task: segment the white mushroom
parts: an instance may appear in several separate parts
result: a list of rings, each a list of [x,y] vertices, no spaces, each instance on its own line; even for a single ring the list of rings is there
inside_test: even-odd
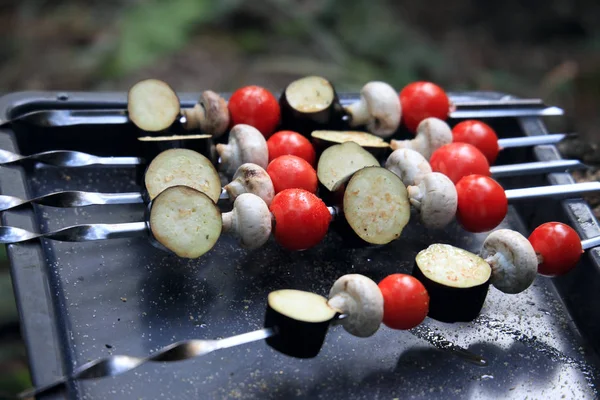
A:
[[[383,296],[377,284],[368,277],[358,274],[348,274],[339,278],[333,285],[330,291],[328,305],[341,313],[348,316],[340,321],[345,330],[352,335],[359,337],[368,337],[376,333],[382,323],[384,310],[383,305]]]
[[[386,83],[378,81],[368,82],[360,91],[361,99],[358,101],[344,108],[351,116],[350,126],[354,127],[366,125],[368,131],[379,137],[386,138],[391,136],[398,128],[401,118],[401,105],[398,94],[395,89]]]
[[[217,144],[216,148],[221,160],[220,169],[228,176],[232,176],[243,163],[255,163],[266,170],[268,163],[268,149],[266,141],[262,133],[252,126],[244,124],[239,124],[234,126],[230,132],[228,144]]]
[[[258,196],[268,205],[270,205],[275,193],[272,181],[265,169],[253,163],[245,163],[239,167],[233,177],[232,181],[224,186],[224,188],[229,195],[231,201],[233,201],[240,195],[244,193],[251,193]]]
[[[406,148],[401,148],[392,152],[385,163],[385,168],[397,175],[403,182],[406,186],[418,184],[422,180],[424,176],[431,173],[432,171],[430,164],[421,154],[414,150]]]
[[[198,129],[204,133],[209,134],[216,138],[219,137],[225,133],[230,123],[230,116],[226,100],[213,91],[204,91],[201,95],[198,103],[191,109],[186,109],[182,111],[186,119],[184,126],[185,129],[190,130]]]
[[[505,293],[512,294],[520,293],[528,288],[534,281],[537,273],[538,263],[536,253],[528,239],[519,233],[515,231],[507,229],[498,229],[490,234],[484,242],[480,255],[483,258],[489,263],[492,269],[492,274],[491,283],[499,290]]]
[[[433,152],[444,145],[451,143],[453,139],[452,132],[447,123],[440,119],[432,117],[429,117],[420,122],[417,128],[417,133],[415,138],[411,140],[391,140],[390,144],[393,151],[400,148],[409,148],[415,150],[424,156],[428,161],[433,153]]]
[[[418,185],[407,187],[410,202],[420,214],[420,221],[428,228],[435,229],[439,229],[443,228],[453,220],[456,214],[458,201],[455,186],[451,180],[443,174],[437,172],[433,172],[425,175]]]
[[[272,217],[268,207],[264,201],[259,197],[250,193],[245,193],[238,196],[234,203],[232,211],[222,214],[223,227],[223,231],[230,233],[239,239],[240,244],[243,248],[250,249],[255,249],[266,243],[270,236],[272,228]]]

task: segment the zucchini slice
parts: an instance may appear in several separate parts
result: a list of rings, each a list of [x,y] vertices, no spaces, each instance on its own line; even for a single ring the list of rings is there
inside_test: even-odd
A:
[[[432,244],[426,249],[418,253],[413,271],[413,276],[421,281],[430,295],[430,306],[428,316],[441,322],[468,322],[473,320],[479,315],[487,295],[492,273],[490,265],[482,258],[468,251],[446,244]]]

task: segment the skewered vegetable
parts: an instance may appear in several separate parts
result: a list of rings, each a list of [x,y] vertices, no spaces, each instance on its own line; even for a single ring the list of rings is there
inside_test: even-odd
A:
[[[252,126],[245,124],[237,124],[231,129],[227,144],[217,144],[216,149],[221,159],[220,170],[229,176],[233,175],[240,166],[245,163],[251,163],[256,164],[265,169],[267,168],[268,162],[268,148],[263,134]]]
[[[448,97],[442,88],[430,82],[417,81],[409,84],[402,89],[399,95],[402,108],[402,123],[410,131],[414,133],[421,121],[429,117],[434,117],[442,120],[446,120],[450,112],[450,102]]]
[[[384,310],[383,323],[390,328],[401,330],[411,329],[423,322],[429,311],[429,304],[430,300],[429,295],[424,285],[418,280],[410,275],[402,274],[392,274],[383,279],[378,285],[384,300]]]
[[[429,160],[434,152],[438,149],[452,142],[452,132],[447,123],[440,119],[432,117],[428,117],[418,124],[416,136],[413,140],[391,140],[390,143],[392,149],[394,150],[402,148],[406,148],[414,150],[420,153],[424,157]]]
[[[350,115],[349,125],[353,128],[361,126],[365,126],[368,131],[377,136],[383,138],[387,138],[393,135],[397,130],[399,126],[402,112],[401,107],[400,100],[397,93],[393,87],[386,83],[378,81],[374,81],[366,84],[360,91],[360,100],[345,107],[346,112]]]
[[[306,190],[312,193],[316,193],[318,184],[317,174],[313,167],[308,162],[301,158],[293,155],[283,155],[270,162],[266,170],[272,180],[275,193],[279,193],[283,190],[296,188]]]
[[[212,91],[204,91],[201,95],[199,101],[192,109],[183,110],[183,114],[186,118],[184,125],[185,130],[200,130],[202,133],[210,135],[215,138],[222,136],[227,130],[230,123],[230,119],[228,105],[226,100],[216,93]]]
[[[342,325],[347,332],[358,337],[368,337],[374,335],[378,330],[382,322],[384,314],[384,299],[381,291],[376,283],[366,276],[358,274],[347,274],[335,281],[330,291],[328,305],[347,317],[341,320]]]
[[[272,181],[268,173],[261,167],[255,164],[249,163],[245,163],[239,167],[233,177],[232,181],[223,187],[228,194],[231,201],[233,201],[240,195],[244,193],[251,193],[258,196],[268,205],[270,205],[275,193]]]
[[[168,187],[175,186],[185,186],[193,188],[207,194],[214,203],[218,201],[221,191],[221,184],[219,176],[215,168],[208,158],[192,150],[184,149],[171,149],[163,152],[154,158],[147,168],[144,179],[145,187],[149,199],[152,200]]]
[[[267,141],[269,156],[269,163],[281,155],[295,155],[307,161],[311,166],[316,167],[316,153],[314,148],[309,139],[299,133],[287,130],[289,131],[279,131],[272,135]]]
[[[457,124],[452,130],[452,137],[453,142],[469,143],[479,149],[484,155],[490,165],[494,164],[500,149],[498,143],[498,137],[492,128],[483,122],[475,120],[466,120]]]
[[[245,193],[238,196],[235,200],[232,211],[222,214],[223,226],[223,232],[232,234],[239,239],[240,246],[247,249],[255,249],[265,244],[270,237],[272,226],[272,219],[271,214],[267,205],[260,197],[250,193]]]
[[[484,155],[475,147],[467,143],[457,143],[448,144],[441,147],[434,152],[430,159],[430,163],[431,167],[434,172],[440,172],[449,177],[455,184],[463,177],[473,174],[489,176],[491,175],[488,162]]]
[[[138,82],[129,89],[128,94],[128,116],[133,123],[142,130],[148,132],[158,132],[163,131],[170,127],[180,115],[180,102],[176,93],[169,85],[162,81],[155,79],[149,79]]]
[[[472,321],[480,312],[487,295],[492,271],[490,265],[482,258],[468,251],[446,244],[434,244],[418,253],[412,275],[424,285],[430,297],[428,316],[439,321],[446,322]]]
[[[455,187],[448,177],[440,173],[433,172],[424,176],[418,185],[409,186],[407,187],[410,203],[419,213],[420,220],[425,227],[432,229],[441,229],[448,225],[456,217],[458,202],[458,196]]]
[[[390,153],[390,145],[380,137],[361,131],[350,131],[316,130],[311,133],[312,140],[318,153],[322,153],[328,148],[334,145],[349,142],[353,142],[357,144],[377,158],[385,156]]]
[[[568,225],[558,222],[548,222],[537,227],[531,234],[528,239],[532,245],[539,261],[538,270],[539,274],[550,277],[554,277],[566,274],[576,266],[584,251],[579,237],[575,230]]]
[[[512,294],[519,293],[527,289],[533,282],[536,276],[538,265],[537,258],[534,250],[529,241],[519,233],[515,231],[507,229],[500,229],[490,233],[484,242],[480,255],[492,267],[492,276],[491,283],[502,292]]]
[[[276,98],[270,91],[260,86],[253,85],[243,87],[235,91],[231,96],[228,103],[228,107],[232,124],[237,125],[242,124],[251,126],[258,130],[263,136],[266,139],[270,137],[280,123],[281,114],[280,107]]]
[[[164,190],[154,199],[150,205],[149,225],[152,236],[160,245],[180,257],[187,258],[197,258],[208,252],[216,243],[222,231],[222,221],[221,214],[214,201],[205,194],[195,189],[184,186],[173,186]]]
[[[406,148],[399,148],[391,153],[385,164],[385,168],[391,171],[399,177],[406,186],[418,184],[424,177],[432,172],[430,165],[424,157],[419,153],[417,151]]]
[[[269,293],[264,326],[268,328],[276,328],[277,334],[267,339],[266,343],[277,351],[290,356],[300,358],[311,358],[317,356],[322,346],[327,332],[331,322],[336,315],[336,311],[328,305],[326,298],[313,293],[290,289],[283,289]]]
[[[471,232],[484,232],[489,231],[495,228],[502,222],[506,215],[508,208],[508,202],[503,188],[494,180],[486,176],[476,175],[470,175],[461,179],[456,185],[456,190],[458,198],[457,213],[457,218],[464,228]]]

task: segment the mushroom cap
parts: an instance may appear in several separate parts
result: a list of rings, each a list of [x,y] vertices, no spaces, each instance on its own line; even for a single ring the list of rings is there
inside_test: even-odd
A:
[[[261,132],[249,125],[245,124],[238,124],[234,126],[230,132],[228,144],[218,144],[216,147],[221,159],[221,170],[229,176],[233,175],[242,164],[247,163],[255,163],[266,170],[268,163],[268,147],[265,139]]]
[[[251,193],[243,193],[236,198],[231,216],[232,217],[231,226],[226,222],[223,224],[227,226],[229,232],[233,233],[239,240],[241,247],[248,249],[255,249],[260,247],[267,242],[270,236],[272,228],[272,217],[269,209],[266,203],[259,197]]]
[[[377,284],[372,280],[364,275],[356,274],[347,274],[335,281],[330,291],[328,304],[333,308],[348,316],[341,323],[346,331],[351,334],[358,337],[369,337],[376,333],[380,326],[383,320],[384,304],[383,296]]]
[[[403,182],[406,186],[418,184],[422,180],[425,175],[432,173],[431,167],[426,159],[421,154],[414,150],[406,148],[400,148],[392,152],[386,161],[385,168],[397,175]]]
[[[345,108],[352,116],[351,126],[366,125],[368,131],[377,136],[384,138],[389,137],[395,133],[399,126],[401,118],[401,105],[399,97],[395,89],[387,83],[379,81],[372,81],[363,86],[361,90],[361,100]]]
[[[201,95],[199,102],[204,110],[204,118],[200,123],[200,127],[202,131],[212,135],[215,138],[222,136],[226,131],[230,122],[230,116],[226,100],[216,93],[212,91],[204,91]]]
[[[275,194],[272,181],[266,170],[258,165],[251,163],[245,163],[239,167],[233,177],[231,182],[225,185],[224,188],[230,196],[230,200],[234,201],[238,196],[244,193],[251,193],[258,196],[269,206]]]
[[[452,181],[442,173],[433,172],[425,175],[417,186],[409,186],[408,191],[411,204],[420,211],[420,220],[427,228],[436,229],[441,229],[448,225],[455,217],[458,203],[456,188]]]
[[[413,140],[392,140],[390,144],[392,149],[395,150],[401,148],[410,148],[420,153],[424,157],[429,160],[434,151],[446,144],[452,143],[453,138],[451,129],[445,121],[434,117],[428,117],[418,124],[416,136]]]
[[[512,294],[520,293],[528,288],[534,282],[538,268],[538,261],[535,251],[527,238],[515,231],[507,229],[499,229],[489,234],[483,244],[480,256],[486,260],[490,265],[492,269],[492,276],[491,283],[499,290],[505,293]]]

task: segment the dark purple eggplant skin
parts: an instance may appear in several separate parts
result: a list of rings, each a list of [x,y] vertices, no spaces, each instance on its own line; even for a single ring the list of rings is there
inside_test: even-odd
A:
[[[428,317],[444,323],[470,322],[477,318],[480,313],[486,299],[491,279],[480,285],[469,288],[456,288],[443,285],[428,278],[424,275],[419,267],[416,261],[412,271],[412,276],[419,280],[425,287],[430,297]]]
[[[279,130],[291,130],[299,133],[311,140],[311,133],[315,130],[343,130],[348,129],[348,125],[344,118],[346,114],[337,94],[334,88],[334,98],[331,104],[325,109],[317,112],[309,113],[296,110],[289,103],[286,97],[286,90],[283,91],[279,100],[281,115]]]
[[[277,351],[290,357],[306,359],[316,357],[319,353],[322,347],[330,325],[332,321],[327,321],[316,323],[301,322],[281,314],[267,304],[267,309],[265,315],[264,327],[274,329],[277,333],[266,340],[267,345]]]

